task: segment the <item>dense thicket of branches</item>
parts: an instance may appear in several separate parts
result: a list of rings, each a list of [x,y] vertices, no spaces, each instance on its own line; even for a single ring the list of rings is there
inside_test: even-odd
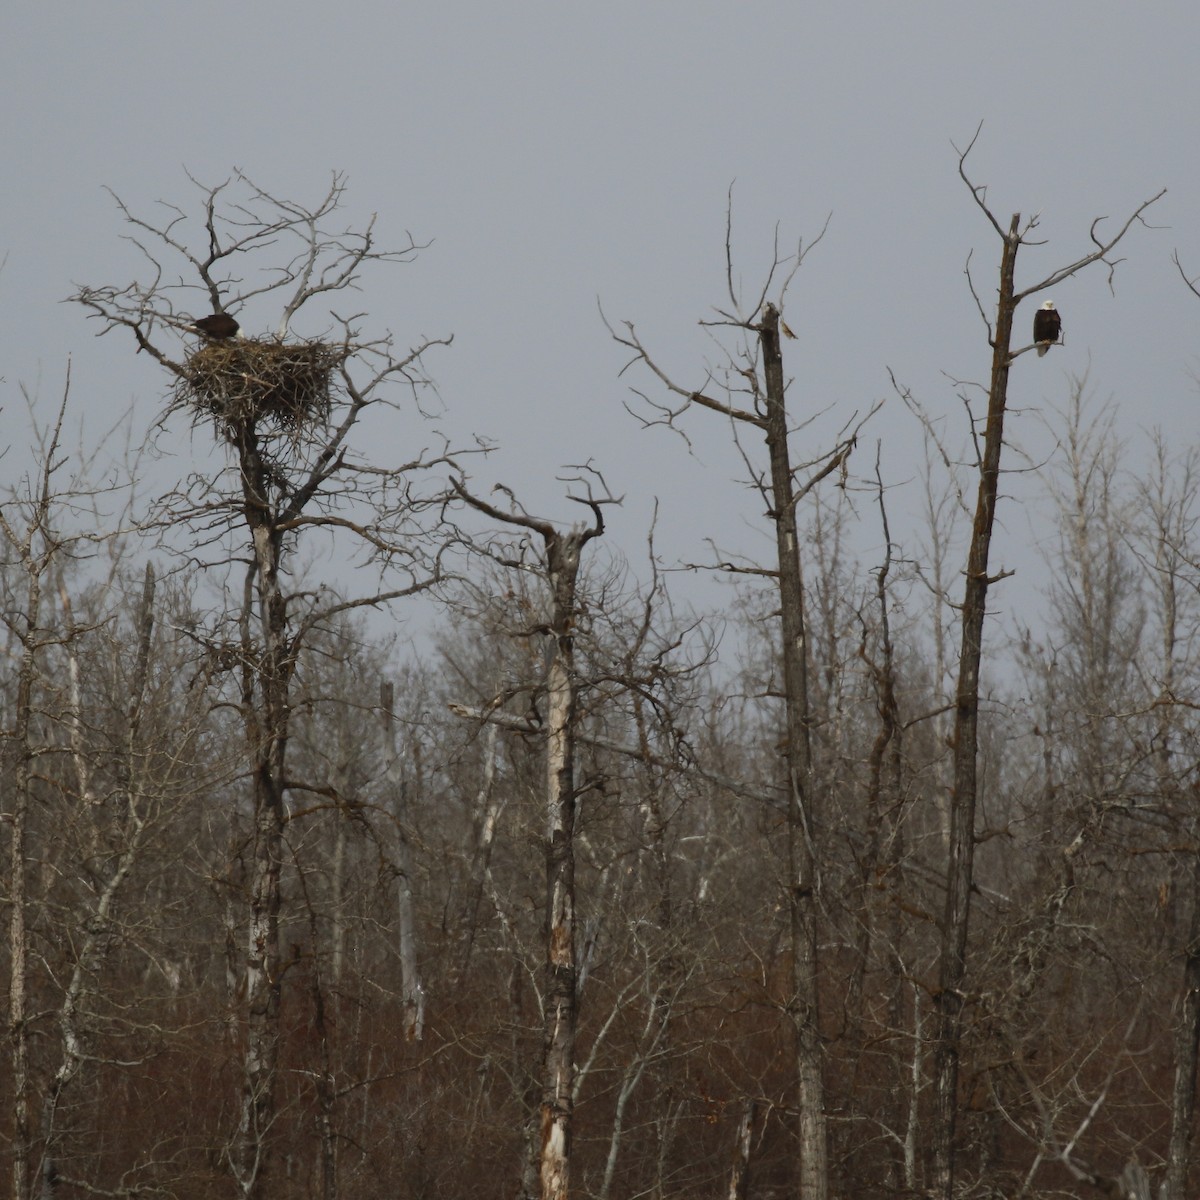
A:
[[[278,1127],[289,1197],[315,1194],[326,1074],[340,1195],[474,1195],[483,1171],[510,1195],[523,1174],[526,1122],[539,1103],[543,760],[536,716],[545,665],[530,630],[546,598],[509,586],[477,620],[447,624],[438,654],[415,667],[349,625],[321,634],[298,661],[293,772],[311,791],[291,804],[286,825],[283,1026]],[[1194,954],[1197,629],[1194,462],[1162,456],[1156,477],[1127,476],[1105,426],[1081,408],[1067,417],[1063,456],[1047,481],[1060,518],[1050,623],[1013,646],[989,701],[970,1016],[962,1054],[964,1174],[1009,1193],[1070,1183],[1061,1155],[1116,1174],[1132,1156],[1154,1169],[1168,1152],[1174,1045],[1185,949]],[[133,575],[104,590],[64,569],[56,586],[70,600],[73,640],[46,648],[34,685],[33,775],[25,836],[29,956],[29,1066],[35,1119],[63,1066],[68,1018],[82,1049],[51,1122],[62,1195],[84,1195],[83,1182],[123,1194],[230,1195],[225,1156],[235,1133],[241,878],[251,828],[230,710],[214,691],[224,665],[184,635],[199,599],[175,582],[157,588],[143,718],[131,757],[129,701],[142,585]],[[746,1101],[755,1102],[750,1195],[770,1194],[789,1179],[792,1150],[786,813],[774,798],[778,732],[764,705],[773,659],[765,644],[738,678],[685,662],[687,641],[609,576],[591,576],[592,615],[576,640],[582,712],[577,874],[580,989],[573,1177],[580,1194],[715,1194],[724,1187]],[[892,572],[891,675],[899,744],[879,761],[885,652],[874,578],[843,558],[812,579],[819,755],[835,817],[822,847],[823,992],[833,1184],[842,1194],[894,1196],[919,1183],[931,1078],[923,1043],[933,1014],[947,746],[937,733],[944,688],[934,677],[920,583]],[[407,1038],[399,930],[401,884],[412,886],[426,1010],[423,1038]],[[400,825],[377,703],[381,682],[393,682],[405,803]],[[101,926],[95,905],[130,844],[130,775],[141,796],[137,856]],[[8,609],[19,611],[21,572],[9,561],[0,580]],[[65,632],[67,613],[56,598],[40,627]],[[5,714],[15,711],[18,673],[5,671]],[[400,877],[400,837],[407,838],[411,878]],[[825,538],[846,515],[820,513]]]
[[[793,495],[805,604],[805,794],[819,796],[820,824],[805,825],[788,796],[775,573],[741,563],[742,590],[718,654],[711,623],[678,615],[659,573],[644,582],[599,541],[574,581],[567,620],[538,549],[556,528],[532,518],[513,520],[439,587],[444,612],[428,652],[415,659],[303,577],[288,553],[272,560],[305,633],[286,642],[288,759],[278,767],[278,922],[267,982],[278,1000],[267,1184],[246,1176],[245,1078],[258,797],[245,727],[263,640],[224,574],[185,572],[104,521],[79,533],[86,487],[47,440],[42,468],[0,500],[3,905],[11,1070],[0,1072],[0,1128],[23,1197],[233,1197],[255,1185],[274,1198],[536,1196],[538,1125],[550,1107],[569,1112],[570,1191],[579,1197],[784,1197],[798,1177],[795,837],[810,836],[816,1025],[830,1196],[915,1196],[934,1185],[935,1062],[953,762],[955,577],[970,530],[941,499],[963,487],[930,469],[928,522],[898,529],[866,431],[853,470],[834,452]],[[971,911],[956,1032],[955,1188],[964,1197],[1137,1194],[1165,1179],[1172,1200],[1196,1194],[1200,1171],[1191,1167],[1200,948],[1200,729],[1200,531],[1194,454],[1122,446],[1079,380],[1052,421],[1058,450],[1038,477],[1051,585],[987,635],[980,706]],[[564,660],[570,667],[573,770],[559,782],[572,807],[574,1056],[567,1095],[547,1106],[547,735]],[[421,524],[418,556],[400,519],[387,527],[358,522],[409,571],[465,537],[459,526]],[[264,479],[283,546],[296,528],[278,519],[296,493],[282,442]],[[850,534],[864,520],[885,531],[878,559],[857,561]],[[125,322],[148,334],[139,294]]]

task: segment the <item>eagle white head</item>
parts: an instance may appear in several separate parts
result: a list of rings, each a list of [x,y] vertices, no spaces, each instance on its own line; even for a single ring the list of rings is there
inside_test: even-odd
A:
[[[1052,300],[1047,300],[1040,306],[1044,310],[1055,310],[1055,305]]]

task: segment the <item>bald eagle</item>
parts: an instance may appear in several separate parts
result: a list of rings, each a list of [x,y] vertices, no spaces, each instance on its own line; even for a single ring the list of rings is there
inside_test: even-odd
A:
[[[1039,356],[1045,356],[1051,344],[1058,342],[1062,326],[1061,318],[1052,300],[1046,300],[1034,314],[1033,337]]]
[[[215,340],[231,339],[237,337],[240,332],[239,323],[230,315],[219,312],[199,319],[193,322],[191,328],[207,338]]]

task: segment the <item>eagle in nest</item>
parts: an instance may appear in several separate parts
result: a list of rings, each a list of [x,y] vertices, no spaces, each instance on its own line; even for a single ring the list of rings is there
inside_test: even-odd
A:
[[[216,341],[233,339],[244,336],[237,320],[227,313],[218,312],[194,321],[189,328],[210,340]]]

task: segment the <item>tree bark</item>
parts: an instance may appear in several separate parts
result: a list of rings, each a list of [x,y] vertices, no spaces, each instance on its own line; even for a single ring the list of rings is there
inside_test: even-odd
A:
[[[478,787],[476,799],[474,843],[465,886],[465,897],[459,919],[460,950],[455,963],[456,978],[461,980],[466,977],[478,931],[479,914],[499,820],[507,801],[503,790],[495,788],[497,757],[496,746],[500,725],[493,721],[488,723],[482,739],[483,749],[482,776]]]
[[[1173,1033],[1175,1070],[1172,1092],[1170,1136],[1163,1196],[1165,1200],[1186,1200],[1195,1105],[1197,1074],[1197,1056],[1200,1051],[1200,853],[1193,860],[1192,912],[1184,963],[1181,999]]]
[[[27,1010],[28,962],[28,926],[26,873],[26,841],[32,777],[31,713],[41,598],[41,578],[32,561],[27,559],[29,578],[20,663],[18,670],[13,737],[16,761],[12,784],[12,808],[10,813],[9,926],[10,981],[9,990],[9,1025],[12,1099],[12,1195],[18,1200],[28,1195],[28,1175],[31,1152]]]
[[[574,766],[577,687],[574,659],[574,631],[578,572],[584,535],[591,531],[575,529],[563,536],[551,529],[544,534],[552,599],[551,632],[554,646],[547,679],[546,794],[546,965],[543,1092],[541,1108],[540,1176],[542,1200],[566,1200],[569,1190],[570,1147],[572,1122],[577,972],[575,927],[574,842],[575,797]]]
[[[568,1200],[570,1180],[578,984],[576,936],[574,826],[576,807],[574,760],[577,737],[578,682],[575,664],[575,632],[578,615],[577,589],[583,546],[605,532],[601,503],[590,495],[574,498],[590,507],[595,521],[591,526],[577,525],[564,534],[547,521],[522,513],[504,512],[469,493],[459,481],[453,481],[454,490],[472,507],[501,522],[536,532],[544,545],[546,578],[550,591],[550,618],[541,631],[550,639],[551,654],[546,679],[545,763],[546,775],[545,815],[546,823],[545,975],[543,1000],[543,1067],[538,1146],[536,1157],[542,1200]],[[530,1181],[523,1179],[522,1188],[527,1196]]]
[[[749,1193],[752,1138],[757,1105],[753,1099],[746,1099],[738,1125],[728,1191],[728,1200],[747,1200]]]
[[[776,529],[785,712],[784,749],[788,803],[789,898],[793,968],[790,1012],[796,1035],[795,1052],[799,1130],[799,1193],[803,1200],[825,1200],[828,1194],[827,1134],[823,1084],[823,1053],[819,1028],[819,993],[815,835],[817,825],[813,789],[804,589],[797,534],[795,488],[790,463],[784,377],[780,342],[778,309],[768,303],[758,328],[766,393],[766,438],[770,462],[772,516]]]
[[[269,470],[261,455],[252,418],[240,422],[233,440],[240,467],[246,519],[254,558],[243,631],[243,713],[252,772],[253,831],[246,971],[246,1005],[247,1021],[243,1090],[236,1161],[238,1184],[246,1200],[264,1200],[270,1193],[271,1132],[276,1113],[276,1091],[280,1034],[281,960],[279,930],[284,812],[284,769],[289,728],[288,694],[293,663],[289,644],[287,606],[279,579],[283,534],[276,524],[270,497]],[[250,632],[256,607],[259,638],[256,646]]]
[[[574,825],[576,808],[574,761],[577,738],[578,681],[575,664],[575,633],[578,614],[577,587],[584,545],[605,532],[601,503],[592,497],[573,497],[593,510],[594,524],[575,526],[563,534],[551,522],[522,513],[505,512],[470,494],[459,480],[451,485],[470,506],[503,523],[536,532],[543,541],[550,606],[549,619],[540,631],[549,639],[551,651],[546,680],[545,759],[545,840],[546,874],[542,1081],[537,1149],[529,1158],[536,1166],[542,1200],[566,1200],[569,1195],[575,1073],[575,1047],[579,974],[576,942]],[[522,1181],[522,1194],[529,1196],[531,1183],[527,1172]]]
[[[380,697],[383,747],[385,763],[385,778],[392,810],[396,820],[395,858],[397,873],[397,911],[402,1004],[405,1040],[410,1042],[422,1040],[425,1017],[425,991],[419,971],[413,886],[413,869],[407,822],[408,794],[400,757],[396,744],[394,709],[394,683],[385,680],[381,685]]]
[[[999,481],[1014,308],[1014,269],[1020,241],[1018,213],[1013,215],[1003,246],[988,407],[978,494],[968,555],[961,624],[962,634],[955,705],[952,785],[946,898],[941,936],[939,982],[935,998],[933,1160],[933,1194],[950,1200],[953,1182],[959,1057],[975,842],[974,831],[977,794],[978,719],[983,630],[989,584],[988,566]]]

